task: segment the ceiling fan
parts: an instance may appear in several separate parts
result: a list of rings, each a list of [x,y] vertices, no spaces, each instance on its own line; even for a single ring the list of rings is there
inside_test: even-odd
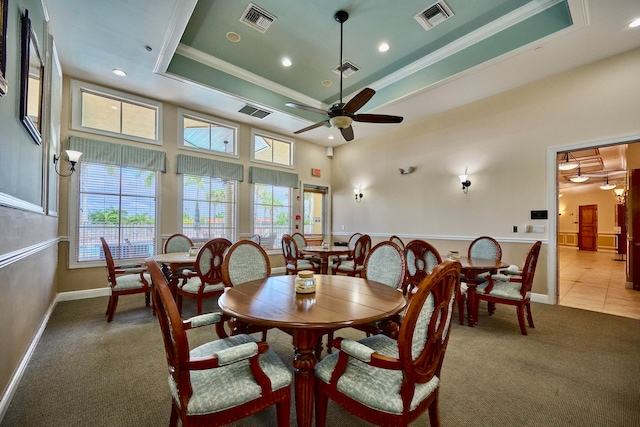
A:
[[[340,79],[340,99],[338,103],[334,104],[326,111],[310,106],[292,103],[284,104],[289,107],[297,108],[328,116],[329,118],[294,132],[294,134],[305,132],[324,125],[329,124],[340,129],[343,136],[346,141],[351,141],[354,137],[353,129],[351,125],[353,121],[359,122],[380,123],[401,123],[404,117],[378,114],[354,114],[372,98],[375,93],[374,89],[365,88],[356,95],[347,103],[343,103],[343,71],[341,68]],[[346,11],[340,10],[334,14],[335,20],[340,23],[340,68],[343,64],[343,25],[347,20],[349,16]]]

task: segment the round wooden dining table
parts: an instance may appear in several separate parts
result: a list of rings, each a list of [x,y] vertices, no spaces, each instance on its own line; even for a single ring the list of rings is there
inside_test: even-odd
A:
[[[406,306],[406,300],[402,293],[393,288],[381,283],[357,277],[337,275],[316,275],[316,292],[308,294],[296,294],[295,289],[295,275],[284,275],[248,282],[225,290],[218,303],[223,312],[237,319],[240,325],[255,325],[279,328],[291,335],[294,351],[293,361],[295,406],[298,426],[311,426],[313,412],[316,351],[321,345],[321,339],[323,335],[341,328],[382,320],[400,312]],[[244,332],[240,326],[234,333]]]
[[[307,254],[319,257],[321,260],[321,274],[328,274],[329,257],[332,256],[349,254],[352,250],[346,246],[333,246],[329,247],[317,246],[306,246],[301,249],[302,254]]]

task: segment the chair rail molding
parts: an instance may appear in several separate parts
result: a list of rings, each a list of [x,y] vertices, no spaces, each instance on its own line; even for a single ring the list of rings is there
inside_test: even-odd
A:
[[[3,268],[18,261],[42,251],[47,249],[58,244],[61,240],[61,237],[56,237],[27,247],[21,248],[21,249],[3,254],[0,255],[0,268]]]

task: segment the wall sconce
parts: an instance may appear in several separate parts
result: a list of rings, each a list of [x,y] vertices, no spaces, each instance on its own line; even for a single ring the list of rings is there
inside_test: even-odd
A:
[[[613,190],[616,196],[616,198],[619,204],[625,204],[626,200],[627,191],[623,188],[617,188]]]
[[[465,168],[465,172],[463,175],[459,175],[458,178],[459,178],[462,185],[462,190],[465,195],[468,191],[468,187],[472,184],[471,183],[468,179],[467,168]]]
[[[402,175],[409,174],[415,171],[415,167],[411,166],[407,167],[401,168],[399,168],[399,170]]]
[[[356,203],[360,203],[363,197],[363,195],[361,192],[360,187],[353,189],[355,195],[355,199]]]
[[[61,174],[58,169],[58,161],[61,159],[54,154],[53,157],[53,161],[55,172],[59,175],[65,177],[71,176],[75,170],[75,166],[82,154],[82,152],[71,150],[66,150],[67,159],[71,164],[69,174]]]

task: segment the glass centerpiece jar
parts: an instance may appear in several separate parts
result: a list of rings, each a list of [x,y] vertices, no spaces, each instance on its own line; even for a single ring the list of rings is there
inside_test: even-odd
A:
[[[313,271],[307,270],[301,270],[296,277],[295,281],[295,285],[296,293],[311,293],[315,292],[316,288],[316,283]]]

